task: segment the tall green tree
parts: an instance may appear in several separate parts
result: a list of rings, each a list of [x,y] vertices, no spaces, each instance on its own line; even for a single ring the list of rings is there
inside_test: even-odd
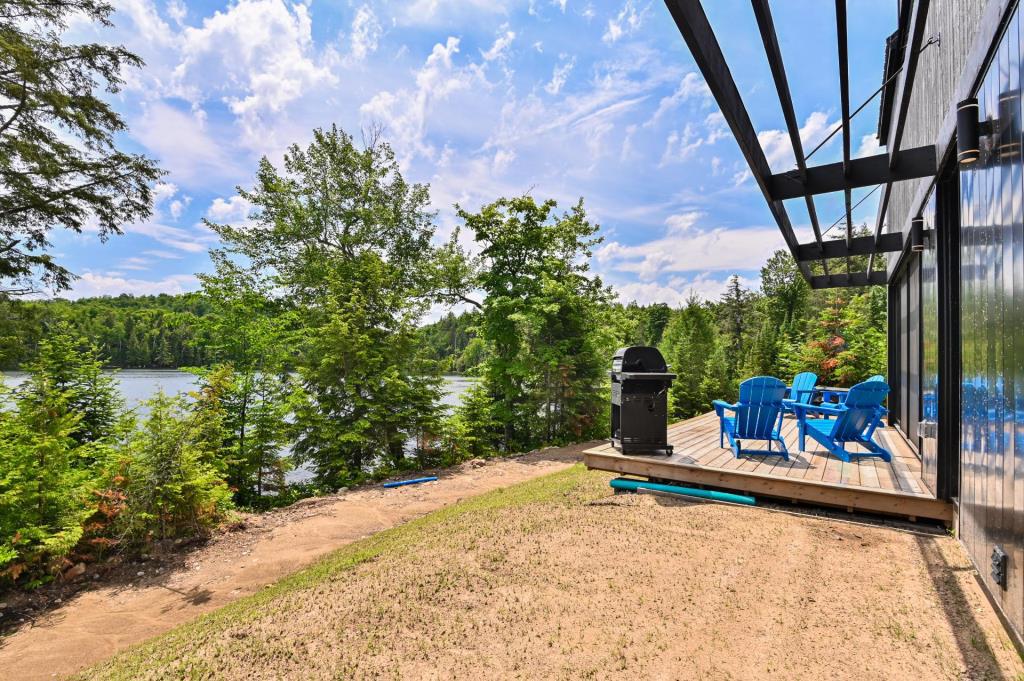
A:
[[[234,491],[236,504],[258,507],[268,501],[264,493],[282,491],[287,463],[279,453],[291,444],[288,417],[295,388],[290,368],[295,354],[291,352],[291,326],[295,318],[273,295],[271,281],[260,272],[252,272],[238,266],[222,251],[211,251],[216,273],[199,275],[211,312],[200,321],[204,337],[208,339],[208,353],[215,363],[210,369],[198,371],[204,377],[200,394],[214,396],[225,412],[221,425],[226,429],[222,471]]]
[[[716,348],[717,334],[713,314],[696,296],[691,296],[683,307],[673,315],[665,330],[661,348],[673,372],[678,375],[669,392],[671,415],[675,418],[688,418],[707,411],[711,401],[721,396],[707,394],[703,383],[708,364]]]
[[[416,324],[439,295],[439,285],[450,262],[447,252],[432,245],[434,215],[429,209],[428,187],[406,182],[390,147],[373,134],[359,147],[348,134],[334,127],[315,131],[309,147],[291,146],[280,169],[263,158],[253,190],[239,190],[253,207],[252,226],[211,225],[226,245],[225,253],[253,274],[268,277],[281,304],[295,311],[294,360],[304,396],[295,413],[295,460],[312,464],[321,483],[334,486],[359,478],[377,464],[403,466],[408,442],[427,430],[438,428],[440,379],[436,364],[427,360],[417,340]]]
[[[68,288],[74,276],[46,251],[50,245],[48,233],[57,225],[76,232],[94,224],[102,240],[118,232],[123,223],[148,217],[151,211],[151,184],[162,174],[152,160],[116,149],[115,135],[126,128],[124,121],[102,97],[100,90],[116,94],[123,83],[122,70],[142,66],[141,59],[122,47],[99,44],[67,44],[63,37],[70,23],[83,21],[109,27],[112,5],[102,0],[11,0],[0,4],[0,223],[0,294],[8,296],[33,292],[37,280],[56,290]]]
[[[796,322],[802,320],[810,291],[809,287],[791,254],[785,250],[776,250],[760,270],[761,290],[768,302],[767,307],[771,321],[778,330],[788,329]]]
[[[737,275],[733,275],[729,280],[725,293],[720,297],[716,310],[722,334],[724,359],[729,380],[733,381],[739,378],[752,328],[756,328],[752,321],[755,300],[755,296],[742,285]]]
[[[505,451],[518,451],[544,443],[586,438],[604,430],[607,398],[603,389],[609,359],[615,340],[608,332],[610,293],[597,278],[589,273],[587,261],[600,238],[595,236],[599,228],[588,220],[581,201],[564,214],[555,215],[556,202],[537,203],[531,196],[497,200],[474,213],[459,209],[459,214],[482,249],[475,286],[485,294],[478,331],[488,348],[480,373],[493,405],[488,421],[501,424],[494,443]]]

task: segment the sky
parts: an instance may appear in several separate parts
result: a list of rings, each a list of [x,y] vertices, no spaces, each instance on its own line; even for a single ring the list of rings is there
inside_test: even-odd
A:
[[[739,151],[662,0],[300,0],[114,0],[113,29],[77,22],[69,28],[68,39],[122,44],[145,59],[145,67],[126,73],[127,86],[110,100],[129,126],[119,146],[154,157],[168,173],[156,190],[154,215],[101,244],[95,234],[55,233],[53,253],[80,277],[66,297],[190,291],[199,288],[195,274],[212,269],[207,252],[218,241],[201,220],[229,223],[245,220],[248,208],[235,188],[250,187],[261,156],[279,164],[289,144],[308,144],[313,129],[337,124],[354,135],[371,126],[382,126],[408,180],[429,184],[440,240],[456,228],[455,203],[471,211],[497,198],[529,192],[538,199],[555,198],[564,210],[581,198],[605,240],[595,251],[591,267],[626,302],[681,304],[690,294],[716,299],[733,273],[755,288],[761,264],[784,243]],[[806,151],[838,125],[839,107],[834,5],[817,0],[773,2],[774,17]],[[794,168],[793,155],[752,11],[747,0],[703,2],[774,172]],[[897,0],[858,0],[849,4],[851,105],[856,107],[881,85],[885,37],[895,29]],[[877,154],[877,99],[852,121],[853,155]],[[786,202],[800,241],[813,239],[802,200]],[[842,214],[841,195],[817,201],[823,230]],[[814,156],[812,165],[841,159],[838,136]],[[872,196],[854,212],[856,221],[873,221],[877,200]],[[855,190],[855,202],[869,190]]]

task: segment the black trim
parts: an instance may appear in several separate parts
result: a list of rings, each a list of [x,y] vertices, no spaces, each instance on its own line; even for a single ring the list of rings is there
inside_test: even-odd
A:
[[[961,406],[960,389],[962,381],[962,360],[960,292],[960,201],[959,173],[954,169],[944,174],[936,189],[936,223],[935,236],[937,243],[939,382],[938,401],[938,414],[936,492],[938,498],[949,500],[959,495]]]

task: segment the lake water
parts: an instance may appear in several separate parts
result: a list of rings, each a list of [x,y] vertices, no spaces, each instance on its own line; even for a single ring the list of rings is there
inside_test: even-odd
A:
[[[168,370],[125,369],[113,372],[127,406],[132,409],[137,409],[140,415],[145,415],[145,409],[139,406],[162,389],[164,393],[171,395],[184,393],[196,389],[199,379],[194,375],[183,371]],[[442,404],[450,408],[460,405],[463,394],[475,383],[476,379],[462,376],[444,376]],[[0,374],[4,383],[9,387],[15,387],[24,381],[27,375],[23,372],[11,371]],[[311,471],[299,468],[290,472],[287,477],[289,482],[304,482],[312,477]]]
[[[153,396],[160,390],[169,395],[184,393],[196,389],[199,379],[194,375],[183,371],[173,370],[123,369],[114,373],[121,392],[129,408],[137,408],[140,404]],[[462,395],[473,385],[476,379],[462,376],[444,376],[442,404],[451,407],[458,406],[461,402]],[[3,382],[9,387],[15,387],[24,381],[26,376],[24,372],[12,371],[2,373]]]

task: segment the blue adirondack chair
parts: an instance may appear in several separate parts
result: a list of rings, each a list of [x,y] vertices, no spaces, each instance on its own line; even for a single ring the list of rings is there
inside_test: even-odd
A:
[[[869,380],[852,387],[842,405],[794,405],[798,420],[800,450],[805,452],[805,437],[809,436],[827,448],[829,452],[845,462],[850,462],[852,457],[876,456],[888,462],[892,459],[888,451],[873,441],[872,436],[887,411],[882,404],[890,389],[885,381]],[[859,444],[866,448],[868,452],[850,452],[845,449],[845,445],[850,442]],[[819,414],[827,418],[809,418],[809,414]],[[828,420],[829,415],[836,416],[835,420]]]
[[[735,405],[716,399],[713,404],[720,421],[720,446],[724,446],[724,437],[728,437],[732,449],[737,459],[742,454],[777,455],[788,461],[788,451],[784,441],[780,434],[783,412],[783,402],[786,386],[781,380],[771,377],[762,376],[749,379],[740,384],[739,398]],[[742,447],[743,440],[768,440],[768,450],[749,450]],[[773,452],[771,446],[772,441],[778,442],[780,449]],[[732,412],[735,416],[727,416],[725,412]]]
[[[793,380],[792,384],[788,389],[788,397],[783,400],[784,406],[784,410],[789,413],[793,412],[793,403],[810,404],[815,392],[818,376],[812,372],[803,372],[796,375]]]

